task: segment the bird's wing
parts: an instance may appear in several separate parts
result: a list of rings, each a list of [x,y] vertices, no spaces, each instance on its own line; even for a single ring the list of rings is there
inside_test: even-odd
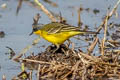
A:
[[[71,26],[67,24],[58,24],[56,27],[56,25],[52,27],[51,27],[47,30],[48,34],[52,34],[57,33],[64,32],[77,31],[81,28],[77,27]]]

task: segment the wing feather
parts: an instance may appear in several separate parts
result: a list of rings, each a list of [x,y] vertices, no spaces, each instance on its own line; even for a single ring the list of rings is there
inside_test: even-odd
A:
[[[65,24],[60,24],[56,26],[54,24],[54,27],[52,27],[47,30],[48,34],[52,34],[56,33],[65,32],[75,31],[79,31],[81,29],[78,27],[76,27]]]

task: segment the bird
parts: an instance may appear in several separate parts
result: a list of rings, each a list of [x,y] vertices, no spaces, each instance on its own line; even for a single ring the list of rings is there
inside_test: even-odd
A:
[[[70,26],[72,25],[66,24],[65,24],[57,22],[51,22],[53,23],[49,23],[44,25],[33,25],[33,29],[31,34],[30,35],[34,34],[33,33],[37,35],[38,35],[46,40],[51,43],[57,46],[56,47],[56,48],[53,52],[53,53],[57,51],[60,47],[61,43],[62,44],[67,40],[72,37],[76,35],[89,34],[97,34],[97,32],[90,31],[80,30],[80,27]]]

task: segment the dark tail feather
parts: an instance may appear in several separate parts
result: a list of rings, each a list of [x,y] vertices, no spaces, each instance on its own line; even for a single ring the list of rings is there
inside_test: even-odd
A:
[[[100,34],[98,32],[90,31],[80,31],[81,33],[86,34]]]

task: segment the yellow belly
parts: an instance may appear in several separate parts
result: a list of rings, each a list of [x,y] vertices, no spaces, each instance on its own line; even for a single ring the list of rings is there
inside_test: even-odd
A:
[[[43,34],[42,37],[48,41],[54,44],[61,44],[65,42],[69,37],[67,34],[57,33],[59,34],[48,34],[50,35],[46,34]]]
[[[59,45],[65,42],[66,40],[75,35],[80,34],[80,32],[75,31],[67,32],[63,32],[52,34],[48,34],[48,33],[44,31],[40,32],[42,31],[38,31],[34,33],[41,36],[44,38],[44,39],[56,45]]]

